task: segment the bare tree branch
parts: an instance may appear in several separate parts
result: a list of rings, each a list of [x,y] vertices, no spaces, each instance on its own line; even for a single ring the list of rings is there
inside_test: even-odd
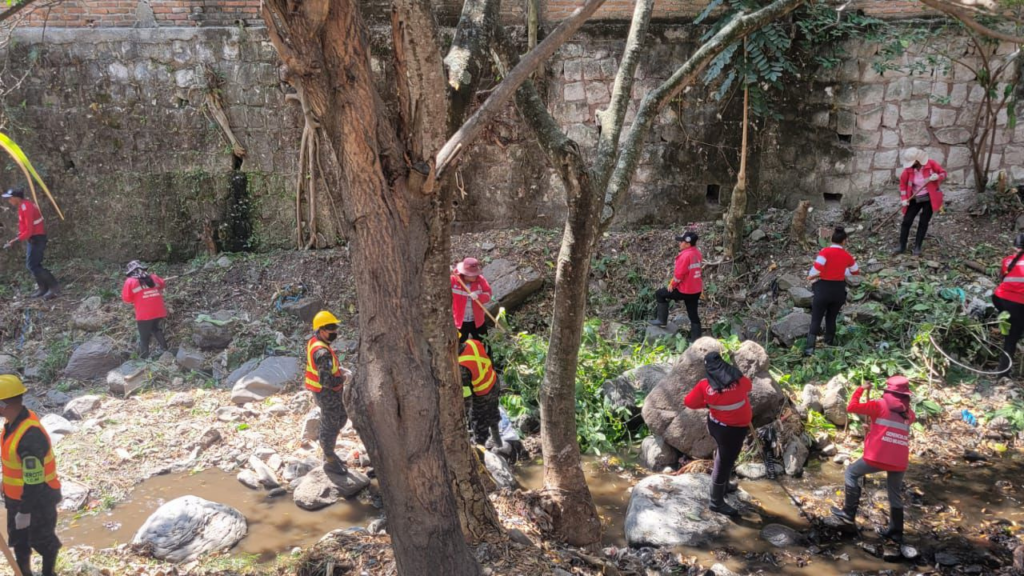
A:
[[[463,124],[474,95],[479,91],[484,72],[485,63],[488,63],[488,51],[493,31],[499,24],[500,0],[465,0],[459,22],[456,29],[452,44],[444,60],[447,71],[452,100],[448,115],[449,134],[453,132]]]
[[[0,14],[0,22],[3,22],[16,15],[23,10],[33,4],[37,0],[24,0],[24,1],[11,7]]]
[[[548,58],[603,4],[606,0],[588,0],[585,5],[577,9],[567,18],[533,50],[525,56],[494,90],[485,102],[473,115],[442,147],[436,158],[436,167],[437,177],[441,178],[445,170],[453,164],[463,150],[473,142],[493,116],[511,99],[515,92],[528,78],[536,68]]]
[[[987,37],[1016,44],[1024,44],[1024,37],[1017,36],[1001,32],[988,27],[978,22],[970,13],[984,14],[984,11],[976,10],[970,10],[964,5],[947,0],[920,0],[922,4],[942,12],[960,21],[969,28]],[[993,18],[998,16],[992,14]]]
[[[614,83],[609,108],[598,112],[601,131],[593,172],[593,180],[598,189],[604,190],[618,154],[618,146],[623,125],[631,98],[637,68],[643,48],[655,2],[651,0],[638,0],[635,7],[630,30],[624,50],[623,55]]]
[[[605,207],[602,217],[602,226],[607,226],[628,191],[641,155],[642,146],[659,111],[685,88],[689,86],[709,63],[729,46],[745,37],[752,32],[796,9],[805,0],[777,0],[753,13],[738,15],[698,49],[666,82],[645,96],[641,103],[606,190]]]

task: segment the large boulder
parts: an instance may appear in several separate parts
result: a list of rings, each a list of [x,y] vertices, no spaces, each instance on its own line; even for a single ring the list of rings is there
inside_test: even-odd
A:
[[[709,458],[715,450],[715,443],[707,431],[706,410],[689,410],[684,408],[684,398],[697,382],[705,378],[704,356],[711,351],[722,352],[721,344],[713,338],[701,338],[687,349],[668,374],[645,399],[642,415],[652,434],[662,437],[666,442],[677,450],[694,458]],[[755,426],[763,426],[778,417],[785,402],[785,397],[778,385],[771,377],[768,371],[769,362],[767,354],[760,345],[752,341],[746,341],[733,355],[737,367],[751,379],[753,387],[750,396]]]
[[[783,345],[788,347],[793,345],[796,340],[807,335],[811,324],[811,316],[806,312],[802,310],[796,310],[776,322],[771,329],[773,334]]]
[[[282,311],[295,317],[305,326],[311,325],[313,318],[318,312],[324,308],[323,301],[315,297],[305,297],[295,301],[284,302],[281,306]]]
[[[260,363],[260,359],[254,358],[245,362],[240,366],[231,372],[223,382],[223,386],[227,388],[233,388],[241,378],[249,374],[257,368]]]
[[[679,454],[677,450],[667,443],[664,439],[654,435],[650,435],[644,439],[641,445],[640,456],[640,460],[643,465],[649,469],[656,472],[660,472],[667,468],[673,467],[678,464]]]
[[[86,506],[91,489],[87,486],[64,478],[61,481],[61,489],[62,499],[59,504],[59,509],[68,512],[77,512]]]
[[[504,458],[488,450],[484,451],[484,463],[486,468],[495,482],[496,486],[500,489],[505,488],[514,490],[518,485],[514,476],[511,468]]]
[[[71,323],[73,328],[79,329],[88,332],[99,332],[110,323],[111,318],[101,310],[102,304],[102,299],[98,296],[92,296],[84,300],[79,306],[72,318]]]
[[[794,287],[804,286],[806,280],[801,278],[795,274],[791,273],[788,273],[781,276],[777,279],[779,290],[787,291]]]
[[[158,508],[146,521],[135,535],[132,544],[140,550],[148,553],[158,559],[178,563],[189,562],[208,552],[229,549],[247,534],[247,523],[245,518],[237,509],[194,496],[184,496],[171,501]]]
[[[235,320],[235,315],[232,311],[222,310],[209,315],[202,315],[196,321],[192,337],[192,342],[202,350],[221,350],[229,346],[235,334],[235,329],[232,325]]]
[[[203,353],[197,350],[189,348],[185,346],[180,346],[175,357],[176,364],[183,370],[199,370],[205,362],[205,357]]]
[[[232,389],[231,398],[234,403],[241,404],[261,401],[272,395],[282,392],[289,383],[298,379],[302,372],[303,366],[301,361],[294,357],[270,357],[263,360],[255,370],[238,379]]]
[[[706,510],[711,484],[710,476],[703,474],[684,474],[678,476],[656,475],[647,477],[634,487],[630,497],[625,520],[625,530],[627,542],[631,547],[656,546],[677,546],[700,547],[713,543],[732,524],[728,517]],[[739,506],[739,501],[734,493],[725,498],[732,506]]]
[[[73,420],[82,420],[84,416],[99,408],[101,404],[101,397],[96,395],[86,395],[71,399],[65,406],[63,410],[64,419]]]
[[[809,454],[809,449],[804,442],[802,437],[799,436],[792,439],[786,446],[783,453],[783,464],[787,475],[797,477],[801,475]]]
[[[136,390],[144,386],[148,381],[148,370],[146,364],[140,361],[128,361],[108,373],[106,379],[109,391],[114,395],[123,396],[127,396]]]
[[[849,419],[846,409],[848,395],[848,383],[845,377],[841,375],[837,375],[827,383],[822,400],[823,413],[827,419],[835,425],[840,427],[847,425]]]
[[[668,363],[655,363],[636,367],[626,372],[617,378],[605,382],[605,387],[611,383],[628,385],[632,390],[641,392],[644,395],[649,394],[665,376],[667,376],[673,366]]]
[[[77,427],[72,423],[63,417],[57,414],[46,414],[40,418],[40,423],[48,434],[53,445],[57,445],[63,438],[77,431]]]
[[[482,272],[492,289],[492,297],[486,307],[491,313],[496,315],[501,307],[512,309],[520,305],[531,295],[539,290],[543,285],[544,280],[540,273],[531,267],[520,268],[517,264],[505,259],[498,259],[487,265]]]
[[[343,475],[339,475],[327,472],[320,467],[313,470],[301,478],[300,482],[293,495],[296,505],[307,510],[317,510],[335,503],[342,498],[347,498],[353,496],[370,484],[369,478],[359,472],[352,470]]]
[[[800,308],[805,308],[809,309],[812,305],[813,293],[805,287],[799,286],[795,286],[787,290],[794,303],[794,305]]]
[[[110,337],[101,335],[92,338],[75,349],[64,371],[64,377],[81,380],[88,380],[105,377],[109,371],[122,364],[123,356],[117,349],[116,343]]]

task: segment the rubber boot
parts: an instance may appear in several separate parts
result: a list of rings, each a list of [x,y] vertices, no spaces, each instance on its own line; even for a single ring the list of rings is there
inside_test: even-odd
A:
[[[700,323],[692,323],[690,331],[690,342],[694,342],[699,339],[702,335],[702,327]]]
[[[862,489],[858,486],[845,486],[845,495],[843,508],[831,507],[831,511],[833,516],[847,524],[854,525]]]
[[[893,249],[892,254],[895,255],[899,255],[905,253],[907,246],[905,242],[901,242],[897,247]]]
[[[898,543],[902,543],[904,534],[904,508],[892,508],[890,514],[890,521],[887,529],[878,530],[879,535]]]
[[[494,424],[490,426],[490,437],[493,443],[495,448],[499,449],[503,447],[503,442],[498,425]]]
[[[56,576],[56,564],[59,550],[42,556],[42,576]]]
[[[734,508],[725,502],[725,496],[728,486],[728,482],[718,484],[712,484],[709,509],[713,512],[733,517],[740,516],[739,512]]]
[[[337,454],[326,454],[323,467],[324,471],[330,473],[338,475],[345,475],[348,471],[346,466],[337,455]]]
[[[726,494],[731,494],[737,492],[739,488],[738,482],[728,482],[726,490]]]
[[[662,303],[657,303],[656,310],[656,318],[650,321],[650,325],[662,327],[667,325],[669,306],[667,301]]]
[[[16,562],[23,575],[24,576],[32,576],[33,574],[31,567],[31,549],[24,551],[16,549],[14,550]]]
[[[813,356],[815,351],[816,341],[816,335],[812,333],[807,335],[805,347],[803,352],[803,356],[808,357]]]
[[[914,247],[912,251],[913,256],[919,257],[922,253],[922,243],[918,242],[916,242]]]
[[[59,297],[61,292],[59,283],[52,273],[44,270],[42,274],[46,277],[47,292],[43,295],[44,300],[51,300]]]
[[[37,283],[37,290],[28,296],[31,298],[39,298],[44,296],[47,292],[48,288],[46,280],[45,275],[41,274],[38,274],[34,276]]]

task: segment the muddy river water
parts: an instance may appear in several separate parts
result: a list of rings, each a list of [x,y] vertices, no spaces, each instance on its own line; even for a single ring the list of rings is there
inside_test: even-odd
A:
[[[101,548],[129,542],[148,516],[166,501],[189,494],[230,505],[243,513],[248,521],[248,535],[233,549],[239,554],[252,554],[267,562],[297,546],[308,547],[332,529],[366,525],[381,514],[366,497],[344,501],[315,513],[298,509],[289,495],[274,498],[241,486],[233,474],[214,469],[191,475],[157,476],[138,485],[129,498],[108,511],[65,520],[60,534],[66,546],[85,545]],[[769,573],[824,576],[846,574],[851,571],[906,570],[909,566],[888,563],[867,553],[853,541],[833,549],[829,555],[808,556],[805,549],[776,550],[758,536],[760,530],[766,523],[780,523],[805,532],[811,527],[776,481],[743,481],[740,486],[757,500],[761,513],[746,513],[712,549],[678,549],[682,557],[696,557],[706,566],[716,562],[715,553],[726,549],[732,554],[723,564],[741,573],[762,569]],[[1018,460],[1008,458],[992,467],[972,469],[965,466],[943,474],[912,467],[908,482],[921,491],[927,491],[926,504],[955,506],[954,525],[967,526],[1000,518],[1024,525],[1024,468]],[[605,526],[605,545],[625,546],[624,522],[632,481],[590,459],[585,466],[588,481]],[[842,467],[828,462],[808,471],[802,479],[785,479],[790,491],[810,497],[837,502],[841,497],[833,492],[823,492],[819,487],[842,485]],[[517,469],[518,480],[526,488],[539,488],[543,480],[539,464],[528,464]],[[810,562],[787,561],[776,567],[767,554],[774,551],[776,557],[802,555]],[[924,513],[916,508],[910,508],[907,515]],[[866,492],[882,487],[877,480]],[[1005,491],[1006,481],[1017,488]]]

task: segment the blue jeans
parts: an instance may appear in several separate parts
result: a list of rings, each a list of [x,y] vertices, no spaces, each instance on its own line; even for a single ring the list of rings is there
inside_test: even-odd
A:
[[[45,250],[47,243],[47,235],[37,235],[29,238],[26,244],[26,266],[33,275],[37,277],[45,271],[42,265]]]

